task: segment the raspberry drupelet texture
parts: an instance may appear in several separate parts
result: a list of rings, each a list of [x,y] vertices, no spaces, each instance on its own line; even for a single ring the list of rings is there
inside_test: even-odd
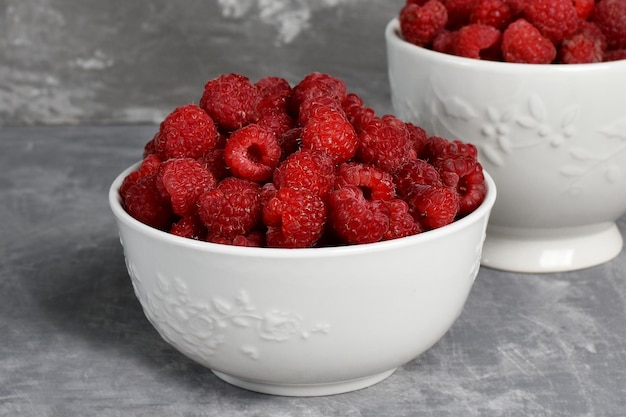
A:
[[[523,18],[521,18],[509,25],[502,35],[502,49],[503,57],[506,62],[517,63],[542,64],[547,64],[551,63],[555,60],[557,53],[556,49],[551,40],[541,34],[537,28]]]
[[[156,184],[157,174],[152,174],[139,178],[126,192],[124,202],[124,208],[132,217],[145,224],[160,230],[168,230],[173,220],[174,216],[171,205],[161,194],[157,189]]]
[[[396,188],[396,192],[399,196],[404,198],[408,196],[416,185],[424,185],[441,184],[442,182],[439,172],[433,165],[421,159],[412,159],[405,164],[399,171],[395,173],[393,178]]]
[[[385,202],[386,205],[389,210],[389,227],[383,236],[383,240],[389,240],[414,235],[422,232],[423,230],[420,224],[416,222],[409,212],[409,205],[404,200],[396,198]]]
[[[231,173],[235,176],[243,179],[247,179],[252,181],[261,182],[271,178],[274,168],[278,165],[281,155],[281,148],[275,135],[270,131],[256,124],[250,124],[232,133],[226,143],[224,151],[224,160]]]
[[[257,108],[259,101],[259,94],[256,86],[245,76],[231,73],[221,75],[211,80],[206,83],[204,89],[199,105],[215,122],[218,128],[222,132],[231,132],[241,128],[248,124],[256,121],[258,117]]]
[[[412,145],[406,125],[403,121],[392,115],[385,115],[381,117],[375,117],[365,126],[359,134],[360,141],[357,153],[357,157],[358,161],[376,166],[388,172],[393,173],[399,169],[411,156]]]
[[[348,162],[338,166],[336,171],[335,188],[338,189],[347,185],[357,186],[362,190],[366,199],[371,200],[392,200],[396,195],[392,174],[372,165],[355,162]]]
[[[160,129],[154,140],[154,151],[163,161],[172,158],[198,158],[216,147],[218,139],[218,134],[216,126],[213,120],[206,112],[196,105],[192,104],[188,104],[177,108],[168,115],[160,125]]]
[[[325,200],[333,187],[335,179],[335,166],[331,157],[325,153],[305,149],[301,149],[291,154],[274,170],[273,177],[273,183],[278,189],[285,188],[291,188],[297,190],[303,189],[308,190]]]
[[[207,232],[206,228],[202,222],[197,214],[193,214],[185,217],[180,218],[177,222],[172,225],[169,231],[172,234],[178,236],[192,239],[197,240],[205,240]]]
[[[357,94],[349,93],[341,104],[348,121],[352,124],[357,134],[361,132],[366,125],[375,117],[375,111],[372,109],[365,106],[363,100]]]
[[[154,154],[148,154],[142,161],[139,168],[131,173],[125,177],[121,185],[119,190],[119,194],[122,200],[123,201],[129,188],[141,178],[148,175],[156,174],[162,161],[161,159]]]
[[[458,215],[463,216],[472,212],[483,202],[487,191],[482,166],[476,159],[465,156],[458,156],[440,160],[436,167],[445,185],[455,190],[458,195],[459,204]]]
[[[626,49],[626,1],[622,0],[601,0],[596,2],[591,19],[599,26],[606,37],[608,50]]]
[[[504,0],[477,0],[472,9],[469,20],[470,24],[479,24],[491,26],[500,30],[506,27],[512,21],[512,13],[509,4]]]
[[[526,20],[539,30],[540,33],[551,41],[555,46],[560,44],[563,40],[573,35],[577,29],[579,21],[577,12],[572,0],[531,0],[524,9],[524,16]]]
[[[219,237],[232,240],[237,235],[247,235],[259,223],[261,216],[261,186],[255,182],[234,177],[228,177],[223,180],[213,189],[201,195],[198,200],[198,215],[208,231],[209,237]]]
[[[297,118],[300,106],[304,101],[323,96],[334,98],[337,102],[341,103],[345,98],[347,94],[347,86],[343,80],[328,74],[318,72],[314,72],[304,77],[298,84],[293,87],[288,105],[290,113]]]
[[[432,42],[439,32],[444,29],[448,18],[447,11],[444,5],[438,0],[429,0],[422,5],[414,3],[407,4],[399,11],[399,20],[402,34],[405,40],[419,46],[427,46]]]
[[[583,34],[577,34],[563,41],[560,48],[560,62],[566,64],[574,64],[587,63],[602,62],[604,53],[600,42],[597,41],[590,37]]]
[[[464,26],[458,30],[456,35],[455,44],[453,48],[454,54],[458,56],[476,59],[500,60],[500,46],[501,34],[499,30],[492,26],[483,24],[473,23]]]
[[[305,248],[314,246],[322,236],[326,221],[326,205],[318,195],[305,189],[296,190],[288,187],[279,189],[263,206],[263,220],[267,227],[266,236],[266,242],[268,247],[291,248]]]
[[[457,193],[452,189],[444,185],[416,185],[407,198],[410,213],[417,222],[426,230],[435,229],[446,225],[452,223],[455,219],[459,209],[459,198]]]
[[[343,112],[331,107],[322,107],[317,110],[309,119],[307,123],[303,128],[301,140],[301,145],[303,149],[315,150],[327,153],[333,160],[336,164],[348,161],[356,155],[359,139],[352,125],[347,119]]]

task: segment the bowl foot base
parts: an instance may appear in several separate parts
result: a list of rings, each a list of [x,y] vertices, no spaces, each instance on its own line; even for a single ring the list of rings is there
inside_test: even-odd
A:
[[[303,397],[322,396],[338,394],[354,391],[365,388],[380,382],[389,377],[396,369],[392,369],[378,374],[361,378],[350,380],[319,384],[277,384],[240,378],[213,370],[211,371],[219,378],[232,385],[245,389],[261,393],[283,396],[299,396]]]
[[[543,273],[572,271],[594,266],[607,262],[616,257],[623,248],[623,238],[615,223],[611,222],[576,228],[546,229],[537,230],[517,229],[490,225],[487,230],[487,234],[482,253],[481,264],[486,267],[512,272],[531,273]]]

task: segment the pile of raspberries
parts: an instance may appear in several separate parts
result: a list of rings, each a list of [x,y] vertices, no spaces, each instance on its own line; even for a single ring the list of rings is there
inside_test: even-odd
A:
[[[134,218],[148,225],[179,236],[222,244],[258,247],[297,248],[362,244],[405,237],[444,226],[474,211],[483,202],[487,189],[475,146],[426,134],[422,128],[389,115],[377,116],[356,94],[348,93],[345,82],[328,74],[313,72],[292,88],[284,78],[267,76],[254,83],[241,74],[223,74],[207,82],[198,105],[189,104],[176,108],[162,122],[157,133],[145,146],[142,164],[123,179],[119,193],[124,208]]]
[[[543,64],[576,64],[612,61],[626,59],[626,0],[408,0],[398,15],[402,37],[408,42],[440,52],[469,58],[518,63]]]

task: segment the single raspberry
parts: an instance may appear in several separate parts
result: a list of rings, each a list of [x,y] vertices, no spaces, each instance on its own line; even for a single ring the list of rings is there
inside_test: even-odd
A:
[[[494,27],[500,30],[504,29],[512,21],[512,15],[510,7],[506,0],[477,0],[471,12],[469,20],[470,23],[486,25]]]
[[[281,152],[280,146],[276,137],[272,132],[256,124],[250,124],[232,133],[229,138],[225,146],[224,153],[224,159],[227,166],[233,175],[237,177],[257,182],[261,182],[271,178],[273,170],[278,164],[280,160]]]
[[[142,161],[139,168],[137,170],[133,171],[125,177],[119,189],[119,194],[123,201],[129,188],[139,180],[139,179],[148,175],[156,174],[161,164],[161,159],[154,154],[148,154]]]
[[[256,108],[261,112],[268,109],[280,109],[286,111],[287,109],[287,103],[291,93],[291,87],[288,81],[280,77],[269,76],[259,79],[255,84],[259,97],[259,103]]]
[[[162,230],[168,230],[173,220],[174,215],[170,203],[162,197],[161,193],[157,190],[156,183],[157,174],[152,174],[140,178],[131,186],[128,188],[124,202],[124,209],[135,219],[152,227]]]
[[[555,45],[561,44],[562,40],[571,36],[576,32],[578,26],[579,20],[576,9],[573,4],[572,0],[533,0],[528,2],[524,10],[524,16],[527,21],[539,30],[540,33],[551,41]]]
[[[365,125],[359,135],[360,144],[357,153],[358,161],[368,164],[372,164],[390,173],[394,173],[397,170],[409,159],[412,146],[406,125],[403,121],[392,115],[383,115],[385,116],[373,118],[367,125]]]
[[[591,15],[594,9],[595,5],[595,0],[572,0],[576,11],[577,15],[581,21],[586,21]]]
[[[459,206],[459,200],[458,195],[455,191],[448,187],[443,185],[416,185],[405,201],[409,204],[409,212],[418,223],[426,230],[435,229],[444,226],[453,222],[458,212]]]
[[[210,151],[206,154],[197,160],[212,173],[216,181],[220,181],[230,175],[229,170],[224,160],[224,149],[218,148]]]
[[[299,126],[305,126],[309,119],[324,108],[331,108],[341,113],[345,114],[340,102],[334,97],[325,95],[306,99],[300,104],[297,122]]]
[[[313,72],[304,77],[298,84],[293,87],[288,106],[288,108],[292,116],[297,116],[301,104],[306,100],[322,96],[328,96],[333,98],[340,103],[344,100],[347,94],[347,86],[343,80],[328,74],[317,72]]]
[[[437,52],[453,55],[455,54],[455,48],[458,31],[443,30],[436,36],[432,43],[432,49]]]
[[[356,244],[377,242],[382,240],[389,227],[389,209],[383,200],[370,201],[365,198],[361,189],[355,186],[348,185],[329,193],[329,206],[328,223],[333,232],[341,242],[349,244]]]
[[[301,145],[302,129],[301,127],[295,127],[285,132],[278,138],[278,142],[281,149],[281,160],[285,159],[290,155],[300,149]]]
[[[523,15],[524,10],[530,0],[506,0],[507,5],[508,5],[511,12],[512,19],[515,20]]]
[[[335,163],[341,163],[353,158],[357,150],[359,139],[352,125],[347,119],[343,112],[332,108],[319,108],[317,112],[310,117],[307,124],[303,128],[301,140],[301,144],[302,148],[321,151],[329,154]]]
[[[206,240],[210,242],[235,246],[248,247],[261,247],[265,246],[265,241],[264,234],[257,231],[253,231],[246,235],[237,235],[232,238],[228,238],[218,235],[214,235],[208,236]]]
[[[371,121],[375,116],[375,111],[372,109],[365,106],[361,97],[353,93],[349,93],[341,104],[341,105],[347,118],[354,127],[356,132],[360,133],[365,125]]]
[[[447,11],[444,5],[438,0],[429,0],[423,6],[413,3],[407,4],[400,10],[399,15],[400,28],[402,37],[408,42],[422,47],[430,45],[440,31],[444,29],[448,18]]]
[[[339,165],[336,172],[335,187],[336,189],[349,185],[356,186],[361,189],[365,198],[369,200],[390,200],[395,198],[395,189],[392,176],[387,172],[372,165],[354,162],[349,162]]]
[[[161,164],[158,172],[156,185],[163,198],[170,199],[174,213],[182,217],[188,216],[194,214],[196,210],[196,203],[200,195],[216,187],[216,180],[209,170],[204,167],[201,163],[194,159],[188,158],[177,158],[167,160]]]
[[[478,155],[478,151],[475,145],[471,143],[467,143],[456,139],[452,140],[437,136],[428,137],[420,155],[420,157],[434,165],[440,160],[452,157],[464,156],[470,158],[477,159]]]
[[[474,7],[476,0],[442,0],[442,1],[446,8],[448,18],[446,28],[450,30],[456,30],[469,23],[469,17]]]
[[[474,23],[466,25],[459,29],[456,36],[456,43],[453,48],[454,54],[459,56],[476,59],[495,60],[499,60],[501,35],[499,30],[492,26]]]
[[[423,149],[428,139],[428,135],[426,131],[421,127],[412,123],[408,122],[405,124],[409,134],[409,140],[413,149],[415,152],[416,157],[420,157]]]
[[[287,131],[295,127],[296,127],[296,121],[284,110],[277,108],[273,110],[267,109],[259,113],[260,115],[257,124],[262,127],[272,132],[277,138],[283,135]]]
[[[285,188],[290,188],[296,190],[307,190],[325,200],[334,185],[335,175],[335,166],[331,157],[325,153],[304,149],[296,152],[290,155],[274,170],[273,177],[273,182],[278,189]]]
[[[560,63],[567,64],[575,64],[601,62],[603,58],[604,52],[599,42],[595,41],[591,38],[582,34],[577,34],[563,41],[560,48]]]
[[[622,60],[626,59],[626,48],[624,49],[618,49],[609,51],[605,51],[604,55],[603,56],[603,62],[615,61]]]
[[[215,122],[219,130],[223,132],[231,132],[241,128],[248,124],[256,121],[258,117],[257,111],[257,107],[259,100],[259,95],[256,87],[246,76],[231,73],[221,75],[211,80],[206,83],[204,89],[200,102],[200,107],[206,111]]]
[[[206,112],[196,105],[192,104],[188,104],[177,108],[173,111],[161,122],[158,136],[156,136],[154,145],[156,154],[163,160],[174,158],[198,158],[215,147],[217,143],[217,129],[213,120]]]
[[[599,26],[595,22],[587,21],[581,21],[577,30],[576,34],[581,34],[599,44],[600,48],[604,51],[607,49],[607,45],[606,38]]]
[[[482,166],[478,161],[473,158],[462,156],[450,158],[439,161],[436,167],[439,172],[444,184],[457,192],[459,202],[458,215],[465,215],[474,211],[484,200],[487,190]]]
[[[617,49],[622,49],[626,48],[626,1],[622,0],[600,0],[595,3],[595,7],[591,17],[592,21],[598,25],[606,37],[608,50]]]
[[[143,154],[143,158],[147,157],[147,156],[152,154],[156,154],[156,143],[158,139],[159,134],[158,130],[150,141],[148,141],[144,146]]]
[[[412,159],[407,162],[400,170],[395,173],[393,178],[397,194],[401,197],[407,197],[413,189],[415,185],[426,185],[441,184],[441,178],[438,170],[431,164],[421,159]]]
[[[389,227],[383,236],[383,240],[390,240],[417,234],[423,231],[421,225],[417,223],[409,213],[409,205],[404,200],[398,199],[392,199],[394,200],[384,201],[390,213],[390,218]]]
[[[192,239],[197,240],[205,240],[207,231],[204,225],[197,214],[194,214],[189,216],[183,217],[171,226],[169,232],[174,235],[178,236]]]
[[[255,182],[234,177],[228,177],[223,180],[213,189],[201,195],[198,200],[198,214],[211,236],[219,236],[230,239],[238,235],[247,235],[259,223],[261,216],[261,186]]]
[[[509,25],[502,35],[502,49],[503,57],[506,62],[517,63],[542,64],[547,64],[551,63],[555,60],[557,52],[552,42],[541,34],[542,33],[525,19],[521,18]]]
[[[290,188],[281,188],[263,207],[263,222],[268,228],[266,234],[266,242],[269,247],[300,248],[313,247],[318,241],[323,233],[326,220],[326,207],[321,198],[314,193],[304,189],[297,190]]]

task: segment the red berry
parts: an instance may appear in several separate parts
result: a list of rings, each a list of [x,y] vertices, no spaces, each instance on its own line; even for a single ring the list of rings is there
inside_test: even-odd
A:
[[[305,189],[296,190],[291,188],[282,188],[263,205],[263,221],[268,228],[266,234],[266,242],[269,247],[296,248],[304,248],[314,246],[322,236],[326,220],[326,206],[320,197]]]
[[[477,0],[471,12],[469,19],[470,23],[488,25],[500,30],[506,27],[511,22],[512,14],[509,6],[506,0]]]
[[[603,56],[603,62],[615,61],[620,60],[626,59],[626,48],[624,49],[620,49],[608,51],[605,51],[604,55]]]
[[[293,87],[288,106],[289,110],[293,115],[297,116],[301,104],[307,100],[323,96],[327,96],[333,98],[340,103],[345,99],[347,92],[347,87],[344,81],[338,78],[328,74],[317,72],[313,72],[304,77],[298,84]]]
[[[501,34],[499,30],[492,26],[474,23],[466,25],[459,29],[456,36],[456,42],[453,48],[455,55],[470,58],[495,60],[499,58]]]
[[[604,52],[600,43],[589,37],[582,34],[577,34],[570,38],[564,40],[561,45],[560,50],[560,62],[564,64],[575,64],[600,62],[602,61]]]
[[[417,158],[421,154],[424,147],[428,138],[428,134],[426,132],[423,128],[412,123],[406,123],[406,127],[408,131],[409,135],[409,140],[414,151]]]
[[[261,112],[257,124],[262,127],[272,132],[277,138],[282,136],[287,131],[295,127],[296,123],[290,115],[284,110],[280,109],[270,110],[268,109]]]
[[[246,235],[259,223],[261,214],[261,202],[260,198],[261,186],[254,182],[234,177],[228,177],[223,180],[213,189],[201,195],[198,200],[198,213],[201,220],[207,228],[210,236],[218,236],[231,239],[238,235]]]
[[[349,93],[341,104],[343,110],[348,120],[354,127],[356,132],[360,133],[365,125],[371,121],[375,116],[375,112],[373,109],[365,107],[363,100],[355,93]]]
[[[368,123],[363,128],[359,135],[360,142],[357,154],[358,161],[368,164],[372,164],[390,173],[397,171],[411,156],[412,144],[409,138],[409,133],[405,123],[396,117],[391,115],[385,115],[382,117],[375,117]]]
[[[224,149],[220,149],[222,148],[210,151],[202,157],[198,159],[201,164],[212,173],[216,181],[220,181],[229,175],[230,173],[226,164],[224,160]]]
[[[392,200],[395,196],[395,189],[392,176],[387,172],[374,166],[355,162],[348,162],[340,165],[337,169],[335,184],[335,188],[339,188],[350,185],[359,187],[363,192],[366,199],[371,200]]]
[[[548,64],[554,61],[556,57],[556,49],[551,41],[542,35],[537,28],[524,19],[521,18],[509,25],[502,35],[502,52],[505,61],[513,63]]]
[[[154,149],[156,153],[163,161],[172,158],[198,158],[216,147],[218,133],[214,122],[210,116],[203,110],[199,107],[193,104],[188,104],[177,108],[168,115],[160,125],[159,134],[155,136]]]
[[[595,3],[595,7],[591,18],[600,28],[606,37],[608,50],[617,49],[622,49],[626,48],[626,1],[622,0],[600,0]]]
[[[274,170],[273,177],[273,182],[278,189],[285,188],[290,188],[296,190],[307,190],[325,200],[328,194],[332,188],[335,180],[335,167],[331,157],[324,153],[304,149],[296,152],[290,155]]]
[[[322,96],[305,99],[300,105],[297,122],[301,126],[305,126],[309,119],[324,108],[331,108],[341,113],[345,114],[340,102],[334,97],[326,95]]]
[[[454,55],[457,36],[457,32],[455,31],[443,30],[436,36],[432,43],[432,49],[435,51],[448,54]]]
[[[284,78],[269,76],[260,79],[255,84],[258,92],[259,102],[256,109],[261,113],[266,110],[281,110],[286,111],[288,99],[291,94],[291,86]]]
[[[459,204],[458,215],[465,215],[474,211],[484,200],[487,190],[482,166],[477,160],[463,156],[458,156],[439,161],[436,167],[439,172],[444,184],[456,191],[458,195]]]
[[[440,160],[452,157],[464,156],[475,159],[478,157],[478,152],[476,146],[470,143],[466,143],[458,140],[449,140],[445,138],[437,136],[428,137],[420,155],[420,157],[434,165]]]
[[[119,194],[123,201],[129,188],[137,182],[140,178],[157,173],[160,165],[162,161],[154,154],[148,154],[141,163],[139,168],[126,176],[123,181],[119,189]]]
[[[226,143],[224,151],[224,159],[227,166],[233,175],[240,178],[258,182],[261,182],[271,178],[273,170],[278,164],[280,160],[281,152],[280,146],[276,137],[272,132],[256,124],[250,124],[232,133]]]
[[[302,131],[302,127],[295,127],[285,132],[278,138],[278,142],[281,149],[281,160],[283,160],[293,153],[300,149],[301,143]]]
[[[448,17],[446,28],[450,30],[455,30],[469,23],[469,18],[474,7],[476,0],[442,0],[442,1],[446,8]]]
[[[449,187],[442,185],[416,185],[406,200],[410,207],[409,211],[415,220],[421,224],[423,228],[427,230],[442,227],[453,222],[459,210],[459,199],[457,193]]]
[[[252,84],[248,78],[242,75],[230,73],[218,76],[218,77],[208,81],[205,85],[203,93],[200,101],[200,107],[205,110],[217,125],[219,130],[223,132],[231,132],[257,120],[258,116],[257,111],[257,107],[259,100],[259,95],[256,86]]]
[[[127,189],[124,205],[125,210],[135,219],[157,229],[168,230],[173,220],[173,214],[171,205],[161,194],[157,189],[156,184],[156,180],[157,174],[152,174],[140,178],[131,186]]]
[[[361,189],[355,186],[348,185],[329,193],[329,210],[328,221],[331,229],[341,242],[351,244],[371,243],[382,240],[389,227],[389,209],[383,200],[370,201],[365,198]]]
[[[407,42],[420,46],[426,46],[432,43],[438,33],[444,29],[448,18],[447,11],[444,5],[438,0],[429,0],[422,6],[412,3],[406,5],[399,11],[399,18],[401,33],[403,37]]]
[[[409,213],[409,206],[404,200],[398,199],[392,199],[394,200],[384,201],[390,213],[389,227],[383,236],[383,240],[390,240],[417,234],[423,231],[421,225],[417,223]]]
[[[206,228],[202,222],[197,214],[183,217],[171,226],[169,232],[174,235],[187,238],[198,240],[204,240],[207,232]]]
[[[595,5],[595,0],[572,0],[578,17],[583,21],[589,18],[594,9]]]
[[[577,29],[579,21],[576,9],[573,4],[572,0],[533,0],[528,2],[524,10],[524,16],[527,21],[539,30],[542,35],[551,40],[554,45],[560,44],[562,40],[573,35]]]
[[[229,245],[235,246],[250,247],[262,247],[265,245],[265,241],[263,233],[257,231],[253,231],[246,235],[237,235],[232,238],[228,238],[221,236],[216,235],[212,235],[207,237],[207,241],[214,243],[224,244]]]
[[[211,172],[207,169],[198,161],[190,158],[178,158],[167,160],[161,164],[158,172],[156,185],[163,198],[169,199],[174,213],[182,217],[188,216],[195,213],[197,200],[200,195],[216,186],[216,181]]]
[[[310,117],[302,132],[302,147],[306,149],[315,150],[327,153],[332,158],[335,163],[341,163],[353,158],[357,150],[359,139],[352,125],[346,118],[343,112],[332,108],[322,107]]]
[[[394,182],[396,187],[396,191],[399,196],[404,197],[408,196],[415,186],[416,185],[426,185],[441,184],[441,178],[439,173],[435,167],[429,163],[421,159],[412,159],[405,164],[399,171],[394,174]]]

